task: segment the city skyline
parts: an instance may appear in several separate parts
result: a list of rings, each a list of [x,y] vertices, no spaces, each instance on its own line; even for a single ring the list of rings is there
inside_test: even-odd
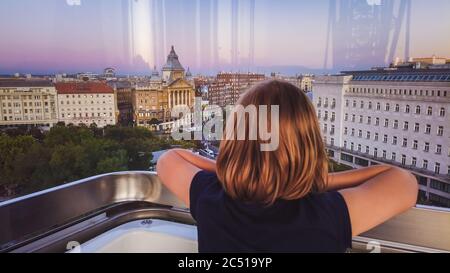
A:
[[[32,1],[27,0],[6,0],[1,3],[0,16],[3,38],[0,42],[0,74],[23,73],[41,74],[50,73],[72,73],[84,71],[100,72],[106,67],[115,67],[119,74],[149,74],[154,65],[159,69],[165,61],[171,45],[175,46],[183,64],[195,73],[212,74],[223,71],[281,72],[287,74],[314,72],[334,72],[350,68],[361,69],[389,64],[391,57],[424,57],[434,55],[450,58],[450,38],[443,33],[450,33],[450,19],[439,15],[450,9],[450,2],[443,0],[424,1],[414,0],[393,0],[391,8],[386,0],[343,0],[332,2],[325,0],[312,1],[230,0],[183,1],[175,0],[137,0],[91,1],[57,0]],[[342,19],[342,10],[361,21],[351,20],[353,34],[349,38],[341,28],[346,26]],[[410,3],[410,32],[406,31],[408,16],[401,16],[400,11],[403,3]],[[391,33],[381,41],[380,30]],[[330,31],[330,23],[335,27]],[[383,22],[392,20],[392,24]]]

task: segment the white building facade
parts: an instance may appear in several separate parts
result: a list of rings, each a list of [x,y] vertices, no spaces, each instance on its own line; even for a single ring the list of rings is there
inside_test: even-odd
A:
[[[116,100],[117,100],[114,90],[105,83],[97,82],[72,82],[70,83],[57,83],[56,88],[58,95],[59,121],[63,122],[66,124],[73,124],[75,125],[84,124],[88,126],[95,123],[99,127],[104,127],[108,125],[114,125],[117,123],[118,113]]]
[[[58,122],[58,110],[56,89],[51,82],[43,80],[8,80],[4,81],[0,81],[0,127],[29,126],[51,127]]]
[[[355,167],[361,167],[383,163],[393,164],[413,171],[419,179],[422,198],[450,207],[450,70],[428,69],[380,69],[378,70],[347,72],[338,76],[322,76],[316,77],[313,90],[313,100],[330,156],[338,162]]]

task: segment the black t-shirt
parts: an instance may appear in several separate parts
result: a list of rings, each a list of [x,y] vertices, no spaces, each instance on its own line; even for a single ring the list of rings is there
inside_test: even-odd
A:
[[[199,250],[200,253],[218,252],[279,252],[284,253],[293,252],[297,253],[306,252],[344,252],[351,247],[351,226],[347,206],[341,194],[335,191],[317,194],[311,194],[301,199],[291,201],[279,200],[270,206],[246,203],[234,200],[226,194],[215,173],[201,171],[194,176],[190,189],[190,210],[193,217],[197,222]]]

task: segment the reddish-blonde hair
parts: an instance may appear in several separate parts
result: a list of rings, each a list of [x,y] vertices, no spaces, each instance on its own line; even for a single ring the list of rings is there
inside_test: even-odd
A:
[[[313,106],[309,98],[297,87],[287,82],[276,80],[272,80],[257,85],[243,94],[237,104],[245,107],[251,105],[259,106],[263,105],[269,107],[273,105],[279,105],[279,147],[274,151],[260,151],[260,144],[264,143],[258,136],[257,140],[246,140],[226,139],[222,140],[217,161],[217,175],[225,190],[232,198],[244,201],[262,203],[269,205],[274,203],[277,199],[292,200],[301,198],[312,192],[317,192],[325,190],[327,182],[328,170],[328,160],[323,141],[318,120]],[[249,128],[249,118],[245,117],[246,128]],[[270,123],[275,121],[268,121],[270,127]]]

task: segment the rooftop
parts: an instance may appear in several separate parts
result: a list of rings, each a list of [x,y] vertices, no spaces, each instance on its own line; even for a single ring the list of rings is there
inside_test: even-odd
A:
[[[185,71],[183,67],[179,61],[178,56],[175,51],[174,48],[174,46],[172,46],[171,50],[167,58],[167,62],[166,63],[163,67],[163,70],[176,71]]]
[[[352,81],[382,81],[405,82],[450,82],[450,69],[419,69],[408,67],[402,68],[382,68],[370,70],[354,71],[343,71],[342,74],[347,75],[352,75],[353,77]]]
[[[114,93],[114,92],[113,88],[102,82],[66,82],[62,83],[56,83],[55,86],[58,94],[81,94],[102,93]]]
[[[6,80],[0,80],[0,87],[10,87],[14,88],[25,87],[53,87],[53,83],[51,81],[45,80],[22,80],[24,79],[16,80],[8,79]]]

